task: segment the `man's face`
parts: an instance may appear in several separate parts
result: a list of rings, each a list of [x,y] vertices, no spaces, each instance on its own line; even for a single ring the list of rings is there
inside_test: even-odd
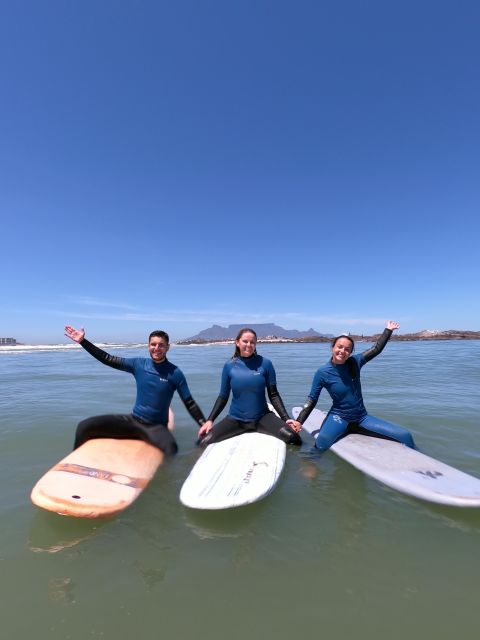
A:
[[[169,345],[164,338],[154,336],[150,339],[148,347],[152,359],[155,363],[159,363],[164,360],[169,349]]]

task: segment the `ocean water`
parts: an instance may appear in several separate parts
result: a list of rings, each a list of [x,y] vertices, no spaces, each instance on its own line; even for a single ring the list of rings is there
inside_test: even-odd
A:
[[[86,416],[131,410],[135,392],[133,377],[101,365],[80,348],[2,349],[0,353],[0,519],[0,626],[4,639],[111,639],[176,637],[184,639],[261,638],[267,635],[283,640],[297,637],[380,639],[478,637],[480,554],[480,510],[442,507],[404,496],[368,478],[330,452],[312,461],[308,434],[302,449],[289,448],[283,477],[274,492],[260,503],[228,512],[198,513],[184,508],[177,499],[182,483],[200,454],[194,446],[196,427],[177,397],[173,403],[180,454],[163,465],[148,488],[131,508],[114,518],[101,521],[76,520],[44,512],[30,504],[29,493],[36,480],[71,449],[76,423]],[[390,343],[382,354],[363,369],[362,382],[368,412],[410,428],[421,450],[480,478],[480,342],[474,341]],[[260,344],[259,352],[271,358],[277,371],[278,386],[288,409],[304,402],[315,369],[328,359],[328,345]],[[218,393],[222,365],[232,352],[231,346],[171,347],[169,358],[183,369],[195,398],[207,414]],[[145,347],[109,347],[112,354],[146,355]],[[327,396],[319,401],[319,408],[328,409]],[[357,344],[358,351],[370,345]]]

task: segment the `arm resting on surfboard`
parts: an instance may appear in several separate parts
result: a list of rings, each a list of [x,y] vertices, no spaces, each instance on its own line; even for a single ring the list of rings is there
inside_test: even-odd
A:
[[[283,402],[279,393],[277,389],[276,385],[271,385],[267,387],[267,393],[271,403],[280,418],[285,422],[290,419],[288,414],[284,406]]]

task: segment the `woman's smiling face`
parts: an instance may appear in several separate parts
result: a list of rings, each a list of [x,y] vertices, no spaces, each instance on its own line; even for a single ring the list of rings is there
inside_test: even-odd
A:
[[[238,347],[240,353],[240,357],[249,357],[255,352],[257,341],[256,337],[253,333],[249,332],[244,332],[241,336],[236,342],[236,346]]]
[[[336,341],[332,348],[332,361],[334,365],[344,364],[345,362],[351,354],[353,349],[353,345],[351,340],[347,337],[339,337]]]

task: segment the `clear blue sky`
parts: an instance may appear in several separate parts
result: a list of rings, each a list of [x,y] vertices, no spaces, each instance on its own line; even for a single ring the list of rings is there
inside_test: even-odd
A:
[[[64,341],[63,325],[85,326],[91,340],[143,340],[152,329],[165,328],[173,339],[190,336],[214,323],[275,322],[288,328],[375,333],[391,318],[401,322],[400,332],[450,328],[480,330],[479,261],[480,201],[480,4],[476,1],[240,0],[112,1],[3,1],[0,13],[0,146],[1,280],[0,335],[31,343]]]

